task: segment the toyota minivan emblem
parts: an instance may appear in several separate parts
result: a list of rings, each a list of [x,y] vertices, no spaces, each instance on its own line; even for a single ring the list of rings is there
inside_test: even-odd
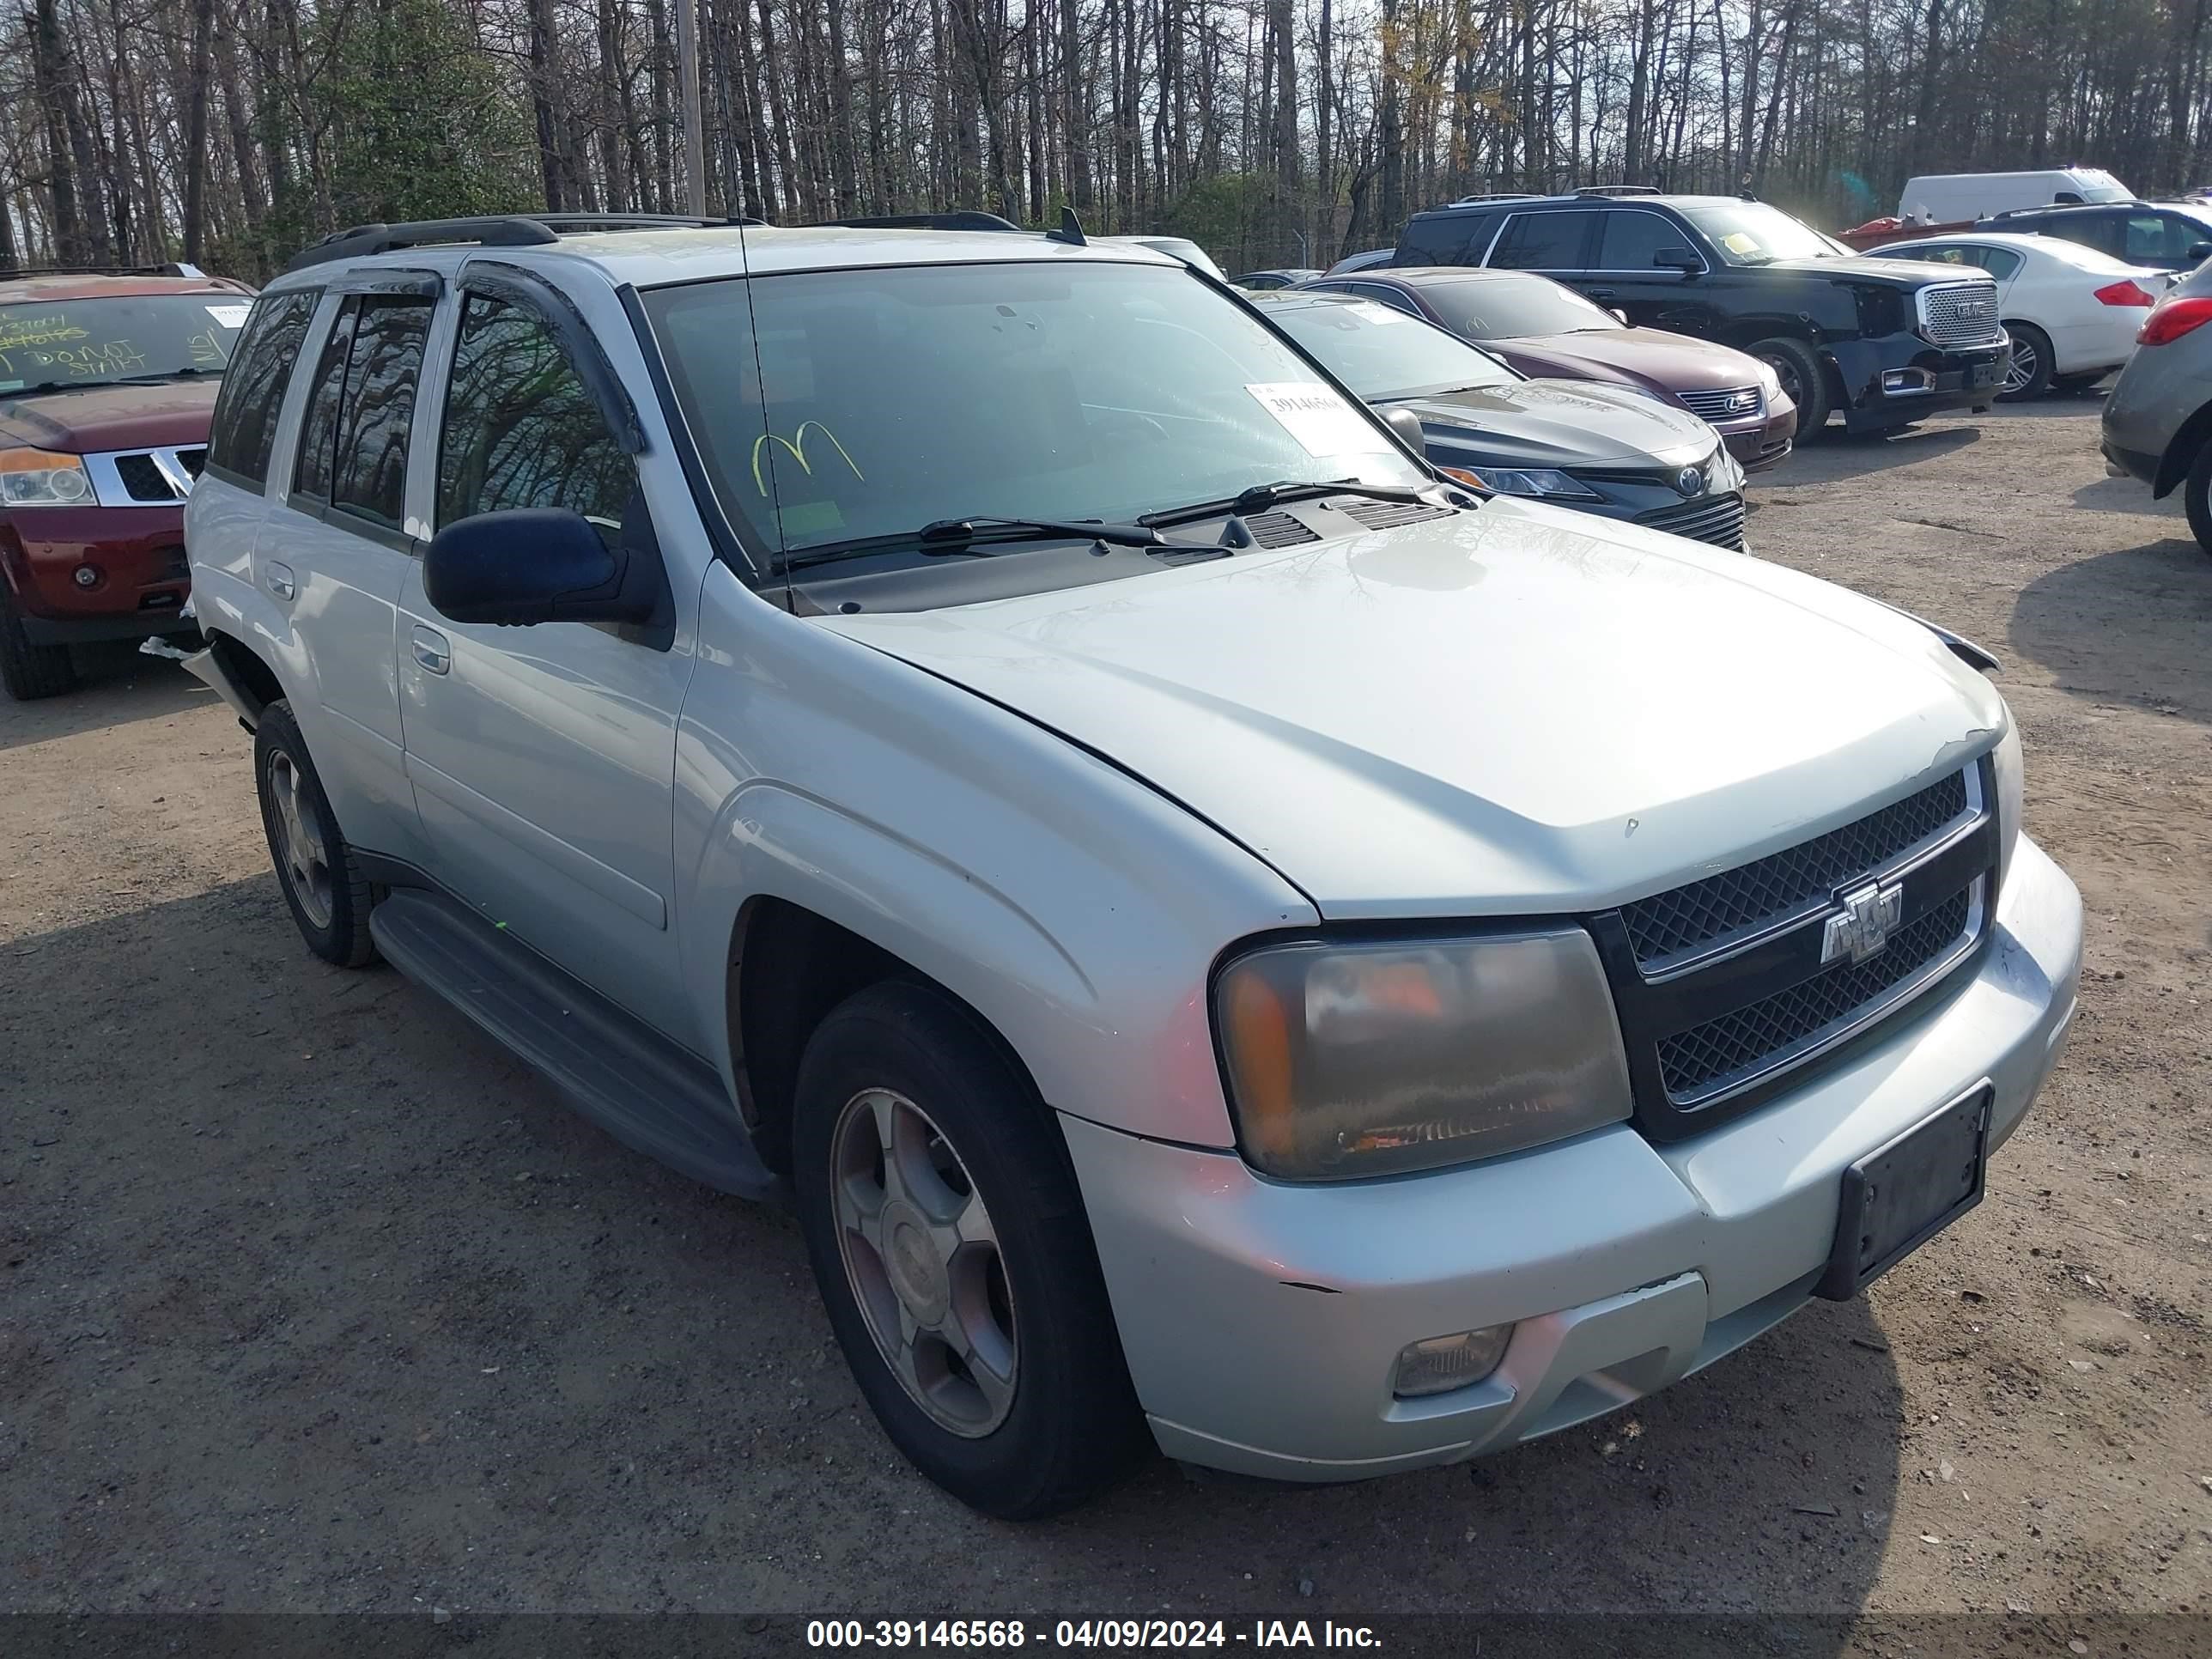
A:
[[[1701,471],[1695,467],[1684,467],[1678,474],[1675,482],[1679,492],[1686,496],[1698,495],[1705,488],[1705,478]]]

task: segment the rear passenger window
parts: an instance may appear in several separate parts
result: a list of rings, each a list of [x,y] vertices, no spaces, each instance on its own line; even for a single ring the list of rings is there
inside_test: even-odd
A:
[[[1583,250],[1593,222],[1601,216],[1589,210],[1565,210],[1534,213],[1519,212],[1511,215],[1488,262],[1492,267],[1538,270],[1578,270],[1588,268]]]
[[[1497,222],[1496,213],[1454,213],[1412,219],[1403,232],[1395,264],[1401,265],[1480,264]]]
[[[361,299],[349,361],[331,475],[331,504],[394,532],[402,526],[409,441],[432,304],[425,299],[365,296]]]
[[[264,296],[254,304],[225,377],[214,414],[205,470],[234,484],[258,489],[265,480],[277,419],[295,362],[321,291],[310,289]]]
[[[321,353],[302,426],[293,493],[392,532],[401,529],[410,432],[432,304],[428,298],[362,295],[345,299]]]
[[[569,358],[542,320],[526,309],[481,295],[466,298],[448,390],[439,459],[438,526],[476,514],[514,507],[568,507],[583,515],[611,539],[618,535],[637,483],[635,469]]]

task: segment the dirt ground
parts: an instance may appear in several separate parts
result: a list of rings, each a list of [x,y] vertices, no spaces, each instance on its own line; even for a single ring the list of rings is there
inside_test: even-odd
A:
[[[2212,1028],[2204,970],[2212,956],[2212,563],[2140,487],[2104,477],[2093,395],[1805,453],[1753,487],[1755,550],[1941,619],[1996,651],[2027,741],[2029,828],[2081,884],[2091,917],[2082,1011],[2069,1053],[2033,1116],[1992,1168],[1989,1201],[1853,1304],[1820,1304],[1699,1377],[1603,1421],[1476,1465],[1348,1487],[1300,1489],[1202,1474],[1163,1462],[1089,1511],[1026,1528],[981,1521],[926,1485],[889,1449],[836,1354],[790,1219],[699,1188],[606,1139],[461,1019],[387,970],[342,973],[307,957],[279,899],[252,798],[247,739],[222,706],[170,665],[117,652],[75,696],[0,708],[0,1611],[558,1610],[1358,1617],[1397,1613],[1644,1609],[2027,1615],[2041,1636],[2015,1650],[2001,1617],[1974,1626],[1998,1651],[2065,1651],[2066,1632],[2122,1609],[2212,1611]]]

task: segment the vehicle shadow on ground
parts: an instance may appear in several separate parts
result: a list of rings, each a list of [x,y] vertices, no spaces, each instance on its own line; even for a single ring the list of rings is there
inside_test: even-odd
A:
[[[2191,538],[2178,536],[2067,563],[2029,582],[2016,597],[2008,635],[2013,649],[2045,667],[2063,691],[2094,701],[2128,700],[2212,725],[2212,672],[2207,672],[2207,641],[2212,639],[2212,562]]]
[[[0,1465],[0,1572],[16,1606],[44,1605],[25,1565],[52,1560],[61,1539],[94,1540],[43,1581],[76,1609],[568,1609],[1250,1618],[1516,1610],[1856,1611],[1876,1578],[1899,1480],[1902,1390],[1869,1304],[1821,1304],[1676,1389],[1553,1438],[1480,1463],[1351,1486],[1297,1487],[1189,1471],[1158,1459],[1091,1509],[1033,1527],[983,1521],[916,1476],[870,1417],[830,1335],[792,1219],[700,1188],[602,1135],[461,1018],[386,969],[344,972],[307,956],[267,876],[0,948],[12,994],[0,1006],[3,1181],[0,1388],[24,1454]]]
[[[2086,510],[2134,514],[2147,516],[2173,519],[2182,526],[2175,533],[2186,536],[2186,517],[2180,493],[2177,490],[2160,499],[2154,499],[2149,485],[2130,477],[2109,476],[2076,489],[2069,497],[2075,505]]]
[[[1770,477],[1778,488],[1862,477],[1892,467],[1935,459],[1978,442],[1982,434],[1974,424],[1948,424],[1887,434],[1852,435],[1833,424],[1810,445],[1802,445]]]
[[[81,679],[77,688],[56,696],[27,702],[15,702],[0,691],[0,750],[143,720],[170,717],[216,701],[214,694],[173,661],[143,655],[132,644],[81,647],[73,654]]]

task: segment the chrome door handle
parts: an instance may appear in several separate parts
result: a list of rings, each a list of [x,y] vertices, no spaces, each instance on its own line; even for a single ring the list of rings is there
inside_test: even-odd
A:
[[[271,562],[264,569],[264,583],[275,597],[288,601],[295,597],[296,584],[294,572],[289,566],[280,562]]]
[[[410,644],[414,658],[422,667],[431,673],[446,674],[450,667],[449,643],[443,635],[427,627],[418,624],[413,628]]]
[[[1584,291],[1587,297],[1594,301],[1609,301],[1618,297],[1618,289],[1607,288],[1593,288]]]

